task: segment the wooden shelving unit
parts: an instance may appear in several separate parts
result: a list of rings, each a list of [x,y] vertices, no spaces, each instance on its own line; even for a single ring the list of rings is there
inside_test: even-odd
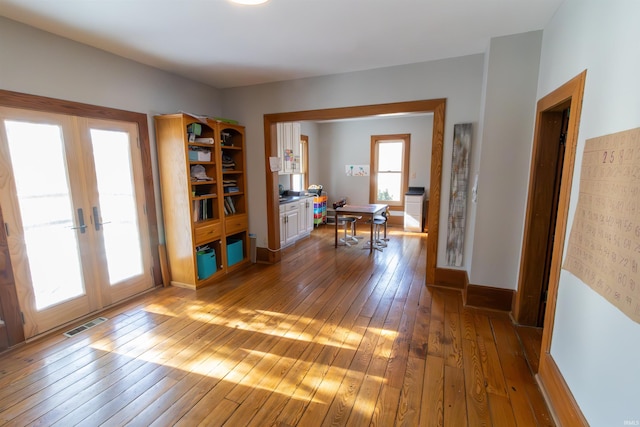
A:
[[[196,289],[212,284],[228,273],[248,264],[248,218],[246,193],[244,138],[244,127],[215,120],[193,117],[185,114],[155,116],[155,121],[167,256],[169,263],[172,285]],[[188,131],[197,126],[197,138],[213,139],[213,144],[192,140]],[[215,257],[215,269],[211,266]]]

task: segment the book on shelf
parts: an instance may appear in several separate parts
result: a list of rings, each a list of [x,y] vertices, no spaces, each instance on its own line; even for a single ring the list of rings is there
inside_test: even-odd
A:
[[[231,215],[236,213],[236,210],[234,202],[232,198],[228,196],[224,198],[224,205],[225,215]]]
[[[214,218],[214,213],[211,209],[212,205],[208,204],[211,199],[202,199],[198,200],[193,200],[193,218],[194,222],[196,222]]]
[[[197,222],[200,215],[200,205],[199,201],[193,201],[193,221],[196,222]]]
[[[226,200],[228,200],[228,202],[231,208],[231,211],[234,215],[236,212],[236,211],[234,203],[232,198],[228,196],[227,195]]]

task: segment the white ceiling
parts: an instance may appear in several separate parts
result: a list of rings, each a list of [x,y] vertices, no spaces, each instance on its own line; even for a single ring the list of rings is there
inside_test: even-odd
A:
[[[543,29],[563,0],[272,0],[261,6],[239,6],[224,0],[0,0],[0,15],[103,50],[220,88],[225,88],[421,62],[484,52],[491,37]]]

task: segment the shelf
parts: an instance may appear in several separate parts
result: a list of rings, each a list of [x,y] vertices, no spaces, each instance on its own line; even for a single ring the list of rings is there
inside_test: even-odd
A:
[[[247,264],[248,224],[244,148],[245,129],[242,125],[223,123],[210,119],[197,118],[181,113],[155,117],[159,168],[161,185],[167,255],[170,264],[172,284],[193,289],[198,289],[212,284],[229,273]],[[209,262],[205,272],[206,278],[201,278],[198,269],[198,260],[202,263],[202,256],[196,252],[204,245],[210,245],[215,252],[216,268],[214,272]],[[236,236],[242,240],[242,258],[228,266],[227,245],[233,243],[228,236]],[[211,138],[216,142],[211,144],[189,140],[188,128],[192,124],[198,124],[196,137]],[[213,179],[205,181],[191,181],[191,168],[198,168],[193,171]],[[240,191],[224,193],[224,181]],[[188,207],[182,202],[185,198],[185,191],[188,191]],[[225,213],[228,206],[233,207],[233,212]]]
[[[194,142],[188,142],[188,146],[199,147],[204,148],[215,149],[215,144],[211,144]]]
[[[218,197],[217,194],[208,194],[206,195],[202,195],[192,196],[192,200],[194,201],[210,199],[216,198]]]

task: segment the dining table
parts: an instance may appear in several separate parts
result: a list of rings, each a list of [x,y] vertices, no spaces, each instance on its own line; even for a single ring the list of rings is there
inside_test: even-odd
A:
[[[373,251],[374,247],[374,217],[377,215],[381,215],[387,210],[388,206],[387,204],[370,204],[354,205],[347,204],[334,208],[335,218],[335,247],[338,248],[338,223],[339,216],[358,216],[369,217],[370,221],[370,245],[369,243],[370,255]]]

